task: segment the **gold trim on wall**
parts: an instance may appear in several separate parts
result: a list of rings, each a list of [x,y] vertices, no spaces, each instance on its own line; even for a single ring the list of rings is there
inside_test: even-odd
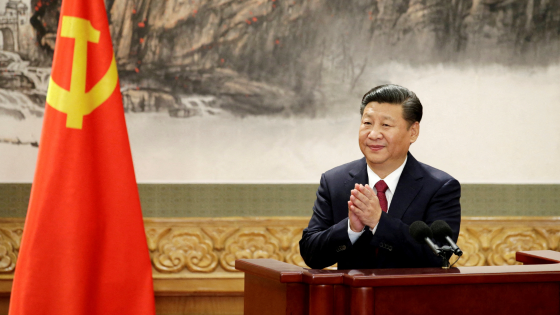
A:
[[[156,292],[179,293],[189,291],[197,294],[227,292],[243,292],[242,282],[243,274],[235,270],[234,263],[236,259],[270,258],[306,267],[299,253],[299,242],[303,228],[307,226],[309,218],[305,217],[226,217],[224,218],[144,218],[148,246],[152,262],[153,275]],[[458,244],[465,253],[456,265],[460,266],[477,266],[515,264],[515,252],[531,250],[560,250],[560,217],[463,217]],[[24,222],[24,218],[0,218],[0,280],[12,280],[16,264]]]

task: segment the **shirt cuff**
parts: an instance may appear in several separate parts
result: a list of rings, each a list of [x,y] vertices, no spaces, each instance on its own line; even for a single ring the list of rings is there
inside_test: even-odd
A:
[[[371,234],[375,234],[377,228],[379,224],[379,222],[378,222],[375,227],[371,228],[370,227],[370,231],[373,233]]]
[[[363,230],[360,232],[354,232],[350,227],[350,222],[348,219],[348,235],[350,240],[353,245],[357,239],[361,236],[364,231]]]

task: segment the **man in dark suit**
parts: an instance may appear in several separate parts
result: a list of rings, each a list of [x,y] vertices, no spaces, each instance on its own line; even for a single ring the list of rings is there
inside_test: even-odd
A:
[[[364,95],[361,107],[362,118],[359,133],[359,144],[364,158],[337,167],[324,173],[321,178],[314,207],[314,213],[300,241],[300,250],[306,264],[312,268],[325,268],[338,262],[338,269],[433,267],[441,266],[441,259],[433,254],[428,246],[416,243],[409,234],[409,224],[419,220],[429,224],[437,220],[444,220],[449,224],[453,232],[452,240],[457,241],[460,225],[460,185],[458,181],[444,172],[419,162],[408,152],[410,145],[418,139],[422,114],[422,105],[414,93],[406,88],[395,85],[384,85],[373,89]]]

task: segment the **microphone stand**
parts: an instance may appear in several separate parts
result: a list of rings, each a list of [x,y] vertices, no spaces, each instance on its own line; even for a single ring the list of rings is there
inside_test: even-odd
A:
[[[438,256],[442,258],[442,269],[449,269],[450,267],[449,259],[450,259],[454,252],[452,247],[447,245],[443,245],[445,246],[440,247],[438,251]]]

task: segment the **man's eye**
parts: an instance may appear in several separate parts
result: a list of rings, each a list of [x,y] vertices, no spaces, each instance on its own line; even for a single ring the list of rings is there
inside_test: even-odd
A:
[[[371,125],[371,123],[372,122],[366,121],[364,122],[362,123],[366,125]]]
[[[383,124],[384,127],[390,127],[390,125],[388,124]]]

